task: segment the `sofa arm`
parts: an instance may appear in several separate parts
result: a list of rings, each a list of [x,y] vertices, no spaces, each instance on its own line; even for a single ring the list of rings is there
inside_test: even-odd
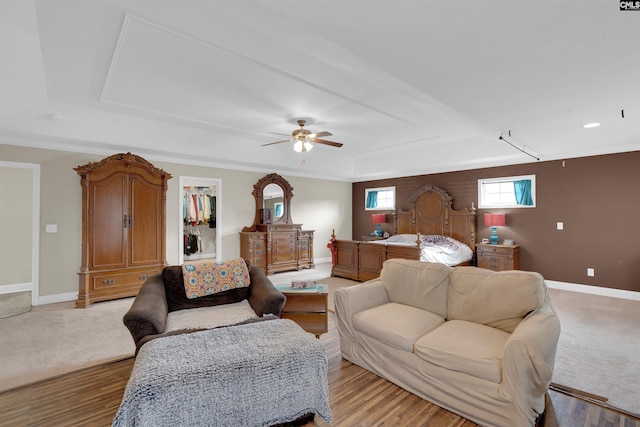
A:
[[[547,293],[546,299],[542,306],[536,311],[527,316],[516,328],[505,344],[503,359],[503,374],[501,392],[505,398],[512,399],[520,412],[529,419],[533,419],[544,411],[545,405],[545,395],[551,383],[558,341],[560,333],[560,321],[552,307]]]
[[[380,279],[375,279],[357,285],[340,288],[336,290],[335,297],[336,312],[340,312],[350,318],[354,314],[361,311],[384,304],[389,303],[388,294]]]
[[[268,314],[273,314],[280,317],[286,300],[286,297],[275,287],[262,270],[252,265],[249,270],[251,282],[248,299],[249,303],[258,316],[262,316]]]
[[[157,273],[147,278],[138,293],[131,307],[123,317],[123,322],[130,332],[136,345],[143,338],[148,335],[162,334],[165,330],[168,312],[168,308],[165,288],[161,273]]]
[[[346,359],[357,364],[358,358],[356,350],[356,335],[352,321],[353,315],[361,311],[381,305],[389,302],[387,291],[379,278],[370,281],[357,285],[337,289],[334,295],[334,300],[336,319],[336,325],[339,332],[342,354]]]

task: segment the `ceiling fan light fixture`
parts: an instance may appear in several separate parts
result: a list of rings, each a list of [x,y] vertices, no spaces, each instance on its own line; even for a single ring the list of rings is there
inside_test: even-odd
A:
[[[313,147],[313,146],[314,145],[309,142],[300,139],[295,142],[294,147],[294,151],[299,152],[306,152],[310,151]]]

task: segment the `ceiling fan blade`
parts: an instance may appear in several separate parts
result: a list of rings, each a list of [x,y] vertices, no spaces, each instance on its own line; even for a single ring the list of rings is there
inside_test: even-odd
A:
[[[286,136],[290,137],[291,135],[292,134],[288,134],[273,132],[268,132],[271,134]]]
[[[343,144],[338,142],[329,141],[315,138],[310,138],[310,139],[312,142],[321,144],[333,146],[338,148],[343,146]]]
[[[329,136],[333,135],[333,134],[327,131],[321,131],[323,132],[314,133],[309,135],[310,138],[323,137]]]
[[[288,142],[292,141],[294,139],[286,139],[288,140],[283,140],[269,143],[265,144],[262,144],[262,146],[267,146],[281,143]]]

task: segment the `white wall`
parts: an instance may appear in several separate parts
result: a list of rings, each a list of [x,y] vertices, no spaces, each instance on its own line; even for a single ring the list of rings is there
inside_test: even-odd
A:
[[[78,292],[78,272],[81,262],[81,192],[79,175],[72,168],[91,162],[95,162],[114,153],[99,155],[48,150],[0,144],[0,160],[41,164],[42,186],[40,224],[58,224],[58,233],[44,233],[43,226],[40,227],[40,287],[41,303],[72,299],[73,294]],[[181,194],[179,186],[179,176],[218,178],[222,180],[222,211],[219,230],[222,235],[222,258],[227,259],[238,257],[240,253],[239,233],[243,227],[253,225],[255,202],[252,195],[253,185],[266,174],[279,171],[250,172],[155,161],[151,156],[135,152],[174,177],[168,182],[167,203],[167,261],[171,264],[178,264],[180,252],[179,240],[182,236],[178,205]],[[294,187],[291,207],[293,220],[308,229],[315,230],[314,255],[315,260],[330,260],[330,254],[326,246],[333,229],[340,230],[343,236],[351,236],[351,183],[295,177],[281,174]]]

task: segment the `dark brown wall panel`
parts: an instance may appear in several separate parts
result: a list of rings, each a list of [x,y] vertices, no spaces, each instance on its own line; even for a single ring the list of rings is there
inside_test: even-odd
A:
[[[499,239],[510,238],[520,245],[520,269],[540,272],[546,279],[564,282],[584,284],[625,290],[640,291],[640,151],[535,163],[353,183],[353,239],[359,239],[376,228],[371,222],[371,212],[364,211],[364,190],[371,187],[396,186],[397,208],[408,209],[411,194],[425,184],[435,184],[452,195],[454,210],[478,205],[477,179],[535,174],[537,190],[536,209],[477,209],[477,240],[490,236],[490,228],[483,225],[482,219],[484,212],[507,213],[507,225],[498,229]],[[595,268],[595,277],[587,277],[587,268]],[[564,222],[564,231],[556,230],[556,222]],[[383,224],[383,230],[392,232],[392,224]]]

